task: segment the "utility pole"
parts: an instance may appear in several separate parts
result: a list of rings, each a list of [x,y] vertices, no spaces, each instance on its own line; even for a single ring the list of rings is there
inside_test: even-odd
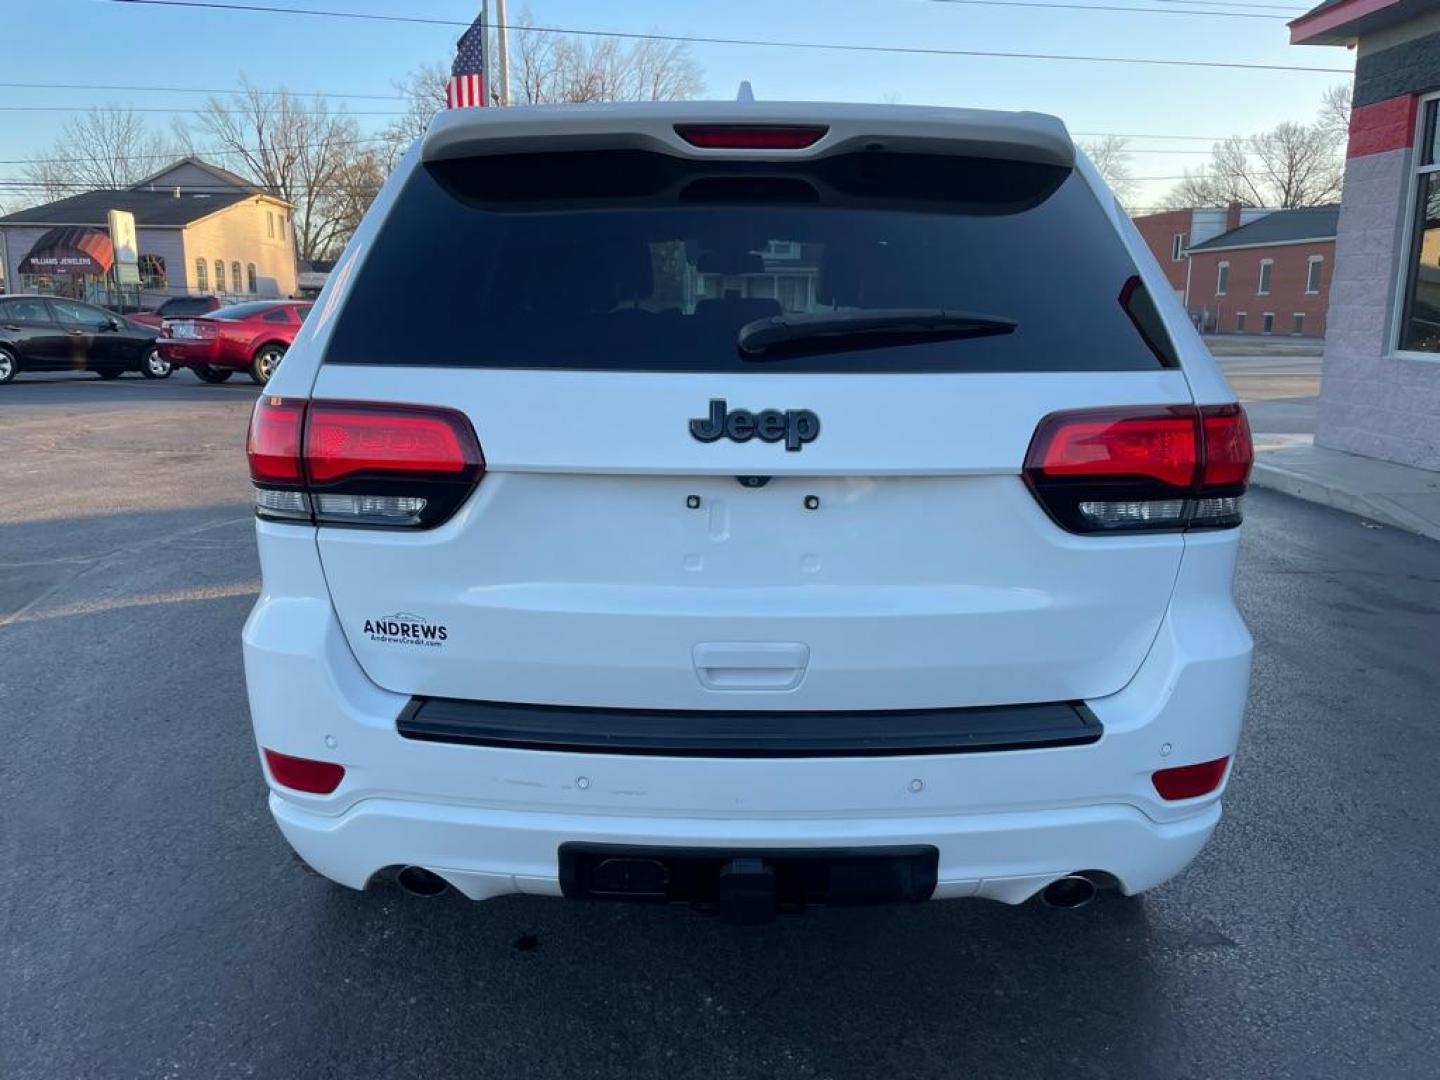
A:
[[[498,80],[499,104],[503,106],[510,105],[510,93],[508,63],[508,17],[506,0],[495,0],[494,4],[497,22],[498,61],[496,71]]]
[[[489,105],[494,99],[492,55],[489,13],[489,5],[482,0],[480,8],[479,18],[481,30],[481,51],[482,59],[481,68],[483,80],[483,88],[484,104]]]

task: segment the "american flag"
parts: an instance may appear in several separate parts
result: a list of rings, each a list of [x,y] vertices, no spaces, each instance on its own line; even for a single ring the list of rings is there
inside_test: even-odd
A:
[[[484,11],[482,6],[481,12],[458,40],[456,55],[446,87],[446,108],[480,107],[486,105],[484,71]]]

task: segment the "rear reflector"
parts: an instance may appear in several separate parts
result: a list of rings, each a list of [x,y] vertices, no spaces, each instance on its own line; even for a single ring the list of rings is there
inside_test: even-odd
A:
[[[1229,761],[1228,756],[1201,763],[1160,770],[1152,774],[1152,781],[1159,795],[1166,800],[1178,800],[1198,797],[1215,791],[1223,780]]]
[[[1240,498],[1246,489],[1253,453],[1244,409],[1234,404],[1201,408],[1191,405],[1086,409],[1049,414],[1039,423],[1028,450],[1023,475],[1038,501],[1058,524],[1073,532],[1164,530],[1229,527],[1241,523]]]
[[[449,518],[474,488],[485,471],[483,455],[472,426],[463,413],[444,408],[398,404],[316,401],[261,397],[252,416],[248,448],[258,516],[266,519],[366,526],[432,527]]]
[[[315,794],[330,794],[337,788],[345,774],[344,768],[339,764],[291,756],[267,748],[263,751],[266,763],[274,780],[281,785],[299,791]]]
[[[674,126],[678,135],[693,146],[710,149],[774,149],[789,150],[809,148],[827,133],[829,127],[821,125],[724,125],[685,124]]]

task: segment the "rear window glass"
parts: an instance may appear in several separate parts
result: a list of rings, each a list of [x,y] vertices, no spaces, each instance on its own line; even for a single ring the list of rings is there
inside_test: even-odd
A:
[[[210,313],[210,318],[224,320],[242,320],[263,315],[268,312],[276,310],[276,304],[272,301],[242,303],[220,308]]]
[[[183,297],[168,300],[159,307],[157,313],[163,317],[170,317],[203,314],[212,309],[215,305],[208,297]]]
[[[644,371],[991,372],[1156,369],[1164,362],[1121,305],[1137,269],[1088,187],[1070,170],[1015,162],[902,154],[851,154],[809,163],[692,162],[634,150],[474,159],[418,167],[408,180],[358,271],[327,348],[326,363]],[[747,360],[736,345],[741,327],[769,316],[898,311],[904,308],[1013,321],[1013,332],[946,340],[919,340]],[[408,295],[424,316],[395,318],[396,303]]]

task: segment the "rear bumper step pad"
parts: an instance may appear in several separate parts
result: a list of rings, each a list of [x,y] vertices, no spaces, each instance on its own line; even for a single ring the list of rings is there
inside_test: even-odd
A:
[[[887,711],[714,711],[627,709],[557,706],[414,697],[396,722],[401,736],[419,741],[561,752],[704,757],[828,757],[968,753],[1084,745],[1099,741],[1104,727],[1082,702],[1069,702],[990,707]]]

